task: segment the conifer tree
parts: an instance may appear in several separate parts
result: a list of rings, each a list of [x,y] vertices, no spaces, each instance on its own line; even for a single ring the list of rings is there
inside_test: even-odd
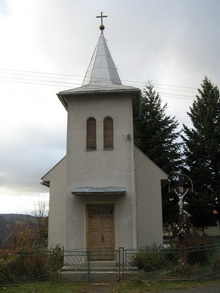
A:
[[[191,119],[193,127],[190,128],[183,124],[183,133],[182,138],[184,142],[185,172],[189,175],[193,182],[195,191],[192,195],[188,195],[187,198],[188,204],[185,206],[192,217],[192,222],[195,226],[204,228],[215,224],[217,219],[216,212],[220,213],[220,104],[219,89],[211,83],[211,82],[206,76],[201,85],[201,89],[198,89],[198,94],[189,112],[187,113]]]
[[[181,143],[176,142],[180,135],[179,131],[177,130],[178,124],[175,118],[166,115],[167,104],[163,105],[160,96],[154,89],[153,85],[148,82],[142,94],[141,105],[141,119],[134,124],[135,143],[140,149],[145,154],[156,164],[171,177],[176,174],[177,170],[179,170],[181,163],[180,149]],[[163,197],[163,217],[164,225],[176,221],[178,216],[178,212],[177,197],[173,194],[168,194],[168,187],[167,185],[162,189]]]

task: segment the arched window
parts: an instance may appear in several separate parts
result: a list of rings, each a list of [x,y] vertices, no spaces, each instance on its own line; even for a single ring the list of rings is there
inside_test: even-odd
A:
[[[104,133],[104,149],[113,149],[113,119],[110,117],[106,117],[104,120],[104,125],[103,129]]]
[[[94,118],[89,118],[87,121],[87,129],[86,144],[86,148],[88,149],[92,149],[92,150],[96,149],[96,119]]]

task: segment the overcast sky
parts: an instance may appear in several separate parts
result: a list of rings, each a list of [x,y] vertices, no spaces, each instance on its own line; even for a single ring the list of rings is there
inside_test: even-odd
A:
[[[190,121],[186,113],[190,107],[204,77],[208,76],[214,84],[220,87],[220,0],[51,0],[0,0],[0,36],[1,40],[0,55],[0,213],[30,212],[38,200],[48,200],[48,189],[40,185],[41,177],[65,155],[66,129],[66,111],[55,94],[60,91],[80,86],[99,36],[99,28],[100,20],[95,17],[102,11],[109,17],[104,19],[105,29],[104,34],[123,84],[143,88],[148,81],[152,82],[159,93],[163,102],[168,104],[167,114],[176,117],[181,127],[183,123],[190,125]]]

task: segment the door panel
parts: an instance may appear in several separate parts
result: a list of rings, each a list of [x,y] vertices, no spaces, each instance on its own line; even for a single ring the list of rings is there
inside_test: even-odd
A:
[[[98,214],[97,215],[93,214],[94,213],[88,215],[88,246],[89,250],[98,251],[96,257],[94,252],[93,255],[92,259],[113,259],[113,254],[114,253],[109,253],[114,250],[114,236],[113,213],[109,214],[101,214],[99,210],[98,209],[98,205],[94,207],[96,209]],[[103,211],[103,205],[101,208],[102,208]]]
[[[112,217],[106,216],[105,218],[103,215],[102,220],[102,225],[101,223],[102,229],[102,249],[106,248],[110,249],[112,248],[113,250],[113,224]]]
[[[90,246],[90,250],[98,250],[100,249],[101,241],[101,222],[99,217],[90,217],[89,222],[89,226],[90,242],[89,240]]]

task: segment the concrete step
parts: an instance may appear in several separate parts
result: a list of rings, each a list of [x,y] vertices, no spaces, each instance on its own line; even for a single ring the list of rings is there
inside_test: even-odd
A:
[[[137,267],[129,265],[127,265],[123,267],[122,264],[119,268],[119,264],[115,261],[92,261],[88,262],[69,262],[64,265],[61,270],[62,271],[80,271],[105,272],[115,272],[120,270],[120,271],[124,270],[125,271],[136,271],[138,270]]]

